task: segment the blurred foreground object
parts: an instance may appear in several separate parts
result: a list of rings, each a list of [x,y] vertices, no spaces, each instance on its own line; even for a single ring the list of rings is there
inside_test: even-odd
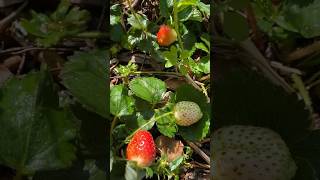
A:
[[[0,8],[2,8],[10,6],[14,4],[20,3],[26,1],[24,0],[0,0]]]

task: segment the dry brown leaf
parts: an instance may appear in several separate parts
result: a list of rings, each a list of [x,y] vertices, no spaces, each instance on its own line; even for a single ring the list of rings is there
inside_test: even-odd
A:
[[[22,57],[18,55],[13,55],[15,56],[12,56],[8,58],[3,61],[3,65],[8,68],[11,72],[15,72],[17,71],[22,60]]]
[[[165,80],[165,82],[167,86],[167,88],[171,90],[175,90],[181,85],[186,84],[186,81],[182,78],[179,79],[175,78],[169,78]]]
[[[184,145],[180,140],[176,140],[172,138],[169,138],[165,136],[160,135],[156,140],[157,149],[158,149],[161,155],[162,155],[166,154],[168,158],[169,163],[170,162],[183,155],[183,151]]]

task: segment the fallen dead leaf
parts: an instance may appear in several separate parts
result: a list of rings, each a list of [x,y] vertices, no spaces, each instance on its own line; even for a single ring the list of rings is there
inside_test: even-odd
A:
[[[169,78],[165,80],[166,86],[167,84],[168,89],[172,90],[176,90],[180,85],[186,84],[186,81],[182,78],[179,79],[175,78]]]
[[[3,65],[8,68],[12,73],[13,71],[13,73],[17,71],[22,60],[22,57],[18,55],[13,55],[15,56],[12,56],[8,58],[3,61]]]
[[[161,155],[166,154],[168,158],[169,163],[170,162],[183,155],[183,151],[184,145],[180,140],[176,140],[172,138],[169,138],[165,136],[159,136],[156,140],[157,149],[158,149]]]

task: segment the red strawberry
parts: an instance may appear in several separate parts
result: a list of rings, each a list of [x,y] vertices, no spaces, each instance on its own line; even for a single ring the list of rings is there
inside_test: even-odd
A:
[[[162,46],[168,46],[177,40],[177,34],[175,30],[166,25],[161,25],[159,30],[157,34],[157,36],[158,44]]]
[[[133,137],[129,143],[127,147],[126,155],[128,160],[133,161],[135,161],[139,167],[147,167],[151,165],[155,159],[156,153],[156,147],[152,136],[151,133],[145,130],[139,130],[139,131],[135,133]]]

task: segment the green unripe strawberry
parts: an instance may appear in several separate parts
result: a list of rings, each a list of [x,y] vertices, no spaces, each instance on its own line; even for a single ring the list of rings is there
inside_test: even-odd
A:
[[[198,104],[194,102],[188,101],[181,101],[177,103],[176,104],[174,107],[174,116],[176,120],[176,124],[180,125],[181,126],[189,126],[197,122],[202,118],[203,114]]]
[[[213,158],[212,165],[212,177],[215,180],[290,180],[294,177],[297,167],[285,143],[279,135],[270,129],[258,127],[234,125],[234,126],[225,127],[216,131],[213,136],[211,149]]]

